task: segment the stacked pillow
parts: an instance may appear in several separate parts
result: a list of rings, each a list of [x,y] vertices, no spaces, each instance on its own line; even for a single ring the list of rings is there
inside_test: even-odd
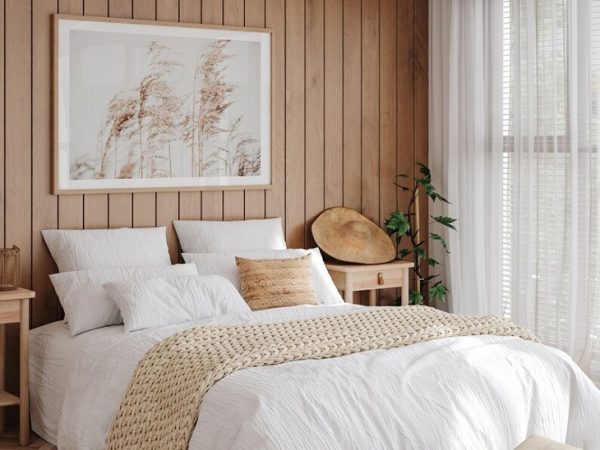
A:
[[[119,308],[124,322],[126,331],[133,331],[146,328],[157,327],[225,314],[249,312],[249,308],[235,288],[225,279],[216,275],[206,276],[195,276],[172,278],[157,278],[146,280],[142,279],[114,281],[103,285],[105,290]]]
[[[281,218],[234,221],[177,221],[173,222],[182,250],[187,253],[204,253],[227,252],[243,250],[268,249],[273,250],[283,250],[287,248],[282,226]]]
[[[105,326],[124,323],[118,307],[103,287],[104,283],[118,282],[133,284],[137,281],[147,281],[157,277],[171,278],[198,274],[193,264],[181,264],[179,265],[136,267],[108,267],[54,274],[50,277],[65,313],[65,317],[69,325],[70,330],[73,335]]]
[[[105,326],[124,323],[127,331],[171,324],[222,314],[241,313],[256,309],[303,304],[339,304],[343,301],[328,273],[319,250],[287,249],[280,217],[273,219],[223,222],[199,221],[174,221],[186,264],[171,265],[166,237],[166,227],[104,230],[43,230],[42,234],[60,272],[50,277],[65,313],[65,317],[73,335]]]
[[[171,265],[166,238],[166,227],[132,229],[128,228],[104,230],[43,230],[42,235],[58,267],[59,272],[65,272],[108,267],[149,266],[167,266]]]
[[[343,300],[328,272],[319,249],[315,248],[307,250],[301,249],[272,250],[266,249],[234,251],[219,253],[182,253],[185,263],[194,263],[200,275],[217,274],[227,279],[241,292],[240,274],[236,262],[236,257],[257,260],[281,260],[311,255],[310,265],[311,269],[313,287],[318,304],[342,304]]]
[[[50,277],[65,313],[65,317],[73,336],[97,328],[125,322],[125,329],[131,330],[182,322],[222,313],[249,311],[248,307],[233,286],[226,280],[220,277],[199,277],[194,264],[171,265],[166,238],[166,227],[156,228],[99,230],[43,230],[42,234],[60,272]]]
[[[310,253],[312,281],[317,303],[324,304],[342,304],[343,300],[329,275],[318,247],[312,250],[296,249],[287,249],[280,217],[272,219],[222,222],[218,221],[173,221],[182,249],[185,262],[196,264],[199,275],[215,274],[225,277],[241,292],[240,274],[236,262],[236,257],[257,260],[279,260],[302,257]],[[307,295],[305,304],[312,304],[314,300]]]

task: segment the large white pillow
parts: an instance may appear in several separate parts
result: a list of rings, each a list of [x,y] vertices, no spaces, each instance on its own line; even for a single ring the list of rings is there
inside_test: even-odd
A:
[[[203,254],[199,253],[182,253],[186,263],[195,263],[200,275],[209,274],[216,274],[225,277],[240,291],[240,281],[235,259],[236,256],[251,259],[282,259],[299,257],[311,253],[313,284],[317,298],[321,304],[340,304],[344,302],[325,266],[322,256],[318,248],[308,250],[300,249],[272,250],[241,250],[232,252]]]
[[[241,250],[263,249],[278,250],[287,248],[280,218],[237,221],[174,221],[174,226],[183,252],[192,253],[202,253],[227,252]]]
[[[149,280],[127,280],[107,283],[102,286],[120,309],[126,331],[133,331],[148,328],[164,326],[223,314],[250,312],[250,308],[232,284],[224,278],[216,275],[198,276],[192,276],[172,278],[156,278]]]
[[[66,272],[109,267],[142,266],[167,266],[171,265],[166,237],[166,226],[151,228],[131,228],[92,230],[42,230],[43,237],[57,265],[60,272]]]
[[[110,298],[102,287],[104,283],[125,280],[144,280],[159,277],[175,277],[197,275],[196,267],[192,264],[179,264],[179,265],[151,267],[126,267],[104,268],[80,271],[66,272],[50,275],[50,277],[65,313],[65,317],[69,325],[72,336],[87,331],[105,326],[122,323],[122,319],[117,306]]]

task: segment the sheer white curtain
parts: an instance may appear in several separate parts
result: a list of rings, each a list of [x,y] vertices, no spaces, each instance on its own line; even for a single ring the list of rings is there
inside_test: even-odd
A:
[[[483,67],[495,68],[494,74],[464,65],[450,51],[446,65],[438,69],[449,78],[460,68],[487,84],[484,94],[495,100],[497,88],[501,90],[502,104],[500,111],[493,100],[484,111],[488,121],[471,120],[463,110],[458,115],[467,119],[453,125],[452,111],[472,107],[463,100],[479,96],[476,84],[451,86],[448,93],[436,91],[436,74],[432,73],[431,109],[434,117],[448,117],[443,125],[448,131],[440,132],[434,119],[431,128],[431,163],[437,172],[444,175],[449,197],[455,200],[459,226],[467,229],[455,238],[454,253],[449,255],[447,275],[453,290],[453,310],[474,313],[502,310],[504,314],[529,327],[545,342],[568,352],[596,382],[600,382],[600,7],[600,0],[525,0],[441,1],[430,1],[432,18],[431,60],[433,65],[438,54],[457,46],[459,54],[471,51],[473,44],[464,40],[465,31],[442,27],[436,40],[435,22],[454,21],[452,7],[444,9],[442,4],[460,4],[460,8],[489,9],[479,24],[462,20],[463,25],[477,31],[482,42],[490,42],[493,49],[484,59]],[[500,270],[486,270],[487,281],[467,280],[464,258],[472,246],[490,256],[485,262]],[[501,163],[488,164],[486,158],[465,153],[471,141],[452,139],[453,128],[492,136],[490,140],[478,140],[473,153],[500,155]],[[464,202],[474,196],[467,180],[477,179],[479,173],[486,173],[490,203],[481,208]],[[488,236],[482,238],[481,233],[467,234],[480,226]],[[500,26],[501,55],[495,44]],[[472,300],[482,294],[486,300]]]
[[[436,229],[445,234],[451,253],[446,255],[441,248],[433,257],[439,261],[444,261],[445,275],[451,293],[448,301],[451,310],[458,313],[502,314],[501,276],[502,159],[502,2],[486,0],[431,0],[430,5],[430,143],[429,157],[434,181],[440,184],[452,204],[445,206],[435,202],[430,205],[431,215],[446,214],[458,219],[458,232]]]

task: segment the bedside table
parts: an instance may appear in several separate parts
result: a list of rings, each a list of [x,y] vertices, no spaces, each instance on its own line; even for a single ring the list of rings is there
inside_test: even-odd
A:
[[[401,288],[401,301],[402,306],[408,305],[409,293],[409,271],[415,265],[411,262],[401,261],[394,261],[389,263],[372,265],[336,263],[327,263],[326,266],[338,290],[344,291],[344,299],[346,303],[353,303],[353,292],[359,291],[369,290],[369,306],[376,306],[376,290],[380,289],[395,288]]]
[[[20,323],[20,382],[19,397],[13,395],[3,390],[3,383],[0,387],[0,407],[20,405],[20,425],[19,440],[21,446],[27,446],[29,442],[29,399],[28,382],[29,360],[28,342],[29,322],[29,300],[35,297],[35,292],[21,288],[9,291],[0,291],[0,326],[12,323]],[[4,367],[5,353],[5,348],[1,346],[0,350],[1,366]],[[0,379],[4,380],[4,375],[2,372]]]

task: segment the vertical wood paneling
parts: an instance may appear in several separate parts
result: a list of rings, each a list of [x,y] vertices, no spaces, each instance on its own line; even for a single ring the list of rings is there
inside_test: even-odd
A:
[[[427,162],[427,2],[408,0],[4,0],[5,8],[0,8],[1,41],[0,80],[5,86],[0,92],[4,125],[0,130],[0,179],[0,240],[7,245],[17,244],[22,248],[23,286],[33,286],[39,295],[33,303],[32,325],[37,326],[59,318],[61,313],[47,275],[57,270],[39,234],[43,228],[94,228],[166,225],[172,260],[178,261],[177,240],[171,224],[174,218],[215,220],[282,216],[290,248],[312,243],[308,228],[311,220],[324,208],[342,204],[361,210],[376,221],[383,222],[394,207],[406,208],[406,196],[392,185],[395,173],[412,173],[414,161]],[[58,10],[65,13],[184,22],[261,27],[265,26],[272,30],[272,189],[237,191],[65,195],[58,197],[50,195],[52,130],[51,14]],[[16,373],[7,368],[9,389],[16,388]],[[16,342],[14,328],[8,328],[6,339],[9,347]],[[424,201],[422,223],[426,224],[427,214]]]
[[[21,284],[25,287],[31,287],[31,131],[31,88],[30,84],[31,68],[31,6],[30,0],[7,0],[5,6],[5,30],[6,34],[5,49],[5,189],[5,242],[7,246],[17,245],[21,250]],[[18,351],[8,350],[7,355],[7,388],[12,391],[17,387],[18,361]],[[6,325],[6,337],[10,347],[10,342],[16,342],[19,328],[13,325]]]
[[[5,242],[5,197],[4,180],[5,170],[4,166],[5,144],[5,107],[6,107],[4,94],[5,89],[3,87],[0,91],[0,99],[2,106],[0,110],[0,149],[3,155],[0,159],[0,242],[4,248]],[[0,81],[2,86],[5,87],[5,15],[6,1],[3,0],[0,9],[0,38],[2,42],[0,46]],[[5,349],[8,342],[15,338],[16,334],[13,325],[13,331],[7,332],[8,325],[0,325],[0,346]],[[6,360],[0,363],[0,389],[4,390],[6,383]],[[5,425],[5,413],[7,408],[1,408],[0,415],[0,431],[4,431]],[[15,364],[18,359],[14,356],[11,364]]]
[[[397,149],[396,133],[397,111],[397,94],[396,45],[397,35],[396,26],[397,4],[396,0],[380,0],[380,84],[379,89],[380,107],[379,111],[380,157],[380,175],[379,179],[380,199],[380,216],[379,220],[382,225],[391,212],[396,209],[397,199],[397,190],[395,185]]]
[[[134,19],[138,19],[153,20],[156,18],[156,0],[132,0],[132,14]]]
[[[272,118],[271,123],[272,131],[271,135],[272,141],[272,189],[267,190],[265,196],[265,216],[270,217],[285,217],[285,167],[286,151],[285,147],[286,137],[286,109],[285,105],[286,91],[285,87],[286,73],[286,60],[285,56],[286,36],[285,0],[266,0],[266,7],[265,14],[266,26],[272,30],[272,99],[271,103],[272,109],[271,114]],[[286,225],[283,219],[284,228]]]
[[[306,122],[305,126],[306,144],[305,205],[305,247],[311,247],[315,245],[310,229],[313,221],[324,209],[324,70],[324,0],[306,0],[306,22],[305,26],[306,34],[306,70],[305,79],[306,101]]]
[[[397,143],[397,174],[404,174],[409,175],[413,173],[414,161],[414,72],[413,68],[414,42],[414,7],[413,0],[398,0],[397,5],[397,69],[397,119],[396,130],[398,138]],[[398,191],[398,209],[405,209],[409,203],[410,193]]]
[[[109,0],[109,16],[117,18],[131,18],[132,16],[133,0]]]
[[[109,196],[106,194],[86,194],[84,197],[84,212],[83,227],[87,229],[100,229],[108,227],[108,206]]]
[[[140,19],[151,20],[155,19],[156,15],[156,0],[132,0],[132,15],[134,19]]]
[[[155,225],[156,219],[156,194],[152,192],[148,193],[137,193],[133,194],[132,203],[133,211],[132,222],[134,227],[151,227]]]
[[[206,191],[202,193],[202,220],[223,220],[223,192],[219,191]],[[222,0],[202,0],[202,24],[219,25],[223,25],[223,4]]]
[[[202,204],[201,197],[200,193],[192,192],[182,192],[180,195],[180,207],[179,218],[182,220],[197,220],[201,219],[202,213]]]
[[[223,0],[223,24],[233,26],[244,26],[245,2],[244,0]]]
[[[397,189],[394,183],[397,169],[397,142],[396,138],[397,106],[397,71],[396,67],[397,37],[396,23],[397,19],[397,0],[380,0],[380,83],[379,90],[380,106],[379,113],[380,153],[379,158],[380,170],[379,185],[380,197],[379,201],[380,209],[379,223],[382,227],[392,211],[396,210],[397,200]],[[398,289],[379,291],[379,298],[380,304],[390,304],[398,295]]]
[[[156,0],[156,16],[157,20],[171,21],[176,22],[179,20],[179,4],[178,0]]]
[[[244,201],[245,205],[244,210],[244,217],[247,219],[259,219],[265,217],[265,207],[266,195],[264,190],[246,190],[244,194]],[[265,27],[265,0],[245,0],[244,10],[244,18],[245,26],[262,28]]]
[[[179,0],[179,10],[180,18],[181,22],[194,23],[200,23],[202,16],[202,0]]]
[[[343,162],[343,41],[343,0],[326,0],[324,5],[325,17],[324,55],[325,111],[324,125],[325,141],[325,193],[324,204],[325,208],[343,205]]]
[[[417,163],[428,163],[428,2],[415,1],[414,24],[414,94],[415,98],[414,117],[414,137],[415,135],[414,148],[415,154],[414,158]],[[425,239],[428,235],[428,229],[429,217],[427,209],[427,199],[424,195],[420,197],[420,213],[421,239]],[[423,261],[425,277],[429,271],[427,265]],[[425,245],[426,252],[429,251],[428,241]]]
[[[379,143],[379,50],[379,0],[363,0],[362,11],[362,139],[362,166],[361,170],[362,188],[362,213],[374,222],[379,224],[379,154],[380,150]]]
[[[286,66],[285,70],[286,84],[285,98],[286,122],[286,162],[285,166],[286,174],[286,209],[285,213],[287,245],[291,248],[301,248],[305,241],[304,217],[305,211],[304,193],[305,183],[305,71],[305,6],[304,1],[288,1],[286,5]]]
[[[6,0],[2,0],[0,7],[0,38],[2,45],[0,45],[0,81],[2,88],[0,90],[0,101],[2,106],[0,109],[0,150],[2,153],[2,157],[0,157],[0,244],[5,245],[5,224],[6,220],[5,213],[5,187],[4,183],[5,177],[5,165],[4,157],[5,153],[6,131],[5,122],[6,114],[5,91],[5,37],[6,27],[5,18]],[[0,327],[0,335],[4,329],[4,327]]]
[[[343,168],[344,172],[343,187],[343,198],[344,206],[361,211],[361,93],[361,77],[362,69],[361,60],[362,54],[361,39],[362,29],[361,25],[362,19],[361,15],[362,9],[361,0],[344,0],[343,30],[344,34],[343,65],[343,100],[344,104],[343,113]]]
[[[32,12],[32,175],[31,179],[32,193],[32,257],[35,269],[32,273],[32,288],[36,291],[38,299],[32,302],[32,326],[38,326],[44,323],[47,317],[53,317],[58,309],[58,302],[47,276],[56,271],[56,266],[45,246],[40,230],[57,228],[57,198],[50,193],[51,173],[48,169],[52,167],[51,154],[48,150],[52,147],[52,28],[51,15],[57,12],[56,0],[40,0]]]
[[[108,0],[85,0],[84,7],[84,14],[91,16],[99,16],[106,17],[108,14]]]

